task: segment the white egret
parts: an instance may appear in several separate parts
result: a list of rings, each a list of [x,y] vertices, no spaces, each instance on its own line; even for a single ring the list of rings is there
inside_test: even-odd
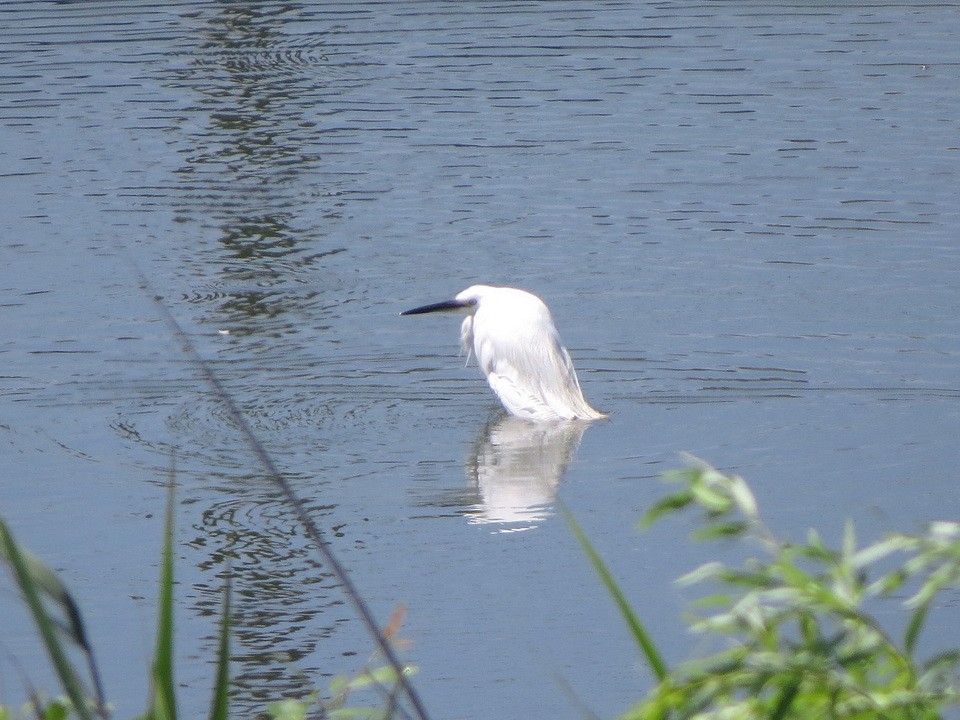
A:
[[[461,326],[461,346],[468,356],[474,355],[488,383],[506,410],[514,416],[535,421],[564,420],[595,420],[606,416],[591,407],[584,398],[572,360],[562,344],[548,308],[536,295],[515,288],[474,285],[459,293],[455,299],[427,305],[404,311],[401,316],[443,311],[464,311],[468,313]]]

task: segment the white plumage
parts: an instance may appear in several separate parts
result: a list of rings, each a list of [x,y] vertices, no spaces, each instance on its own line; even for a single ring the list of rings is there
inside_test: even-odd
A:
[[[461,343],[464,351],[475,356],[490,386],[508,412],[518,417],[534,421],[599,419],[606,416],[591,407],[584,399],[572,360],[562,344],[548,308],[537,296],[519,289],[481,285],[474,285],[459,293],[455,299],[411,309],[400,314],[407,315],[450,310],[465,310],[469,313],[461,325]]]

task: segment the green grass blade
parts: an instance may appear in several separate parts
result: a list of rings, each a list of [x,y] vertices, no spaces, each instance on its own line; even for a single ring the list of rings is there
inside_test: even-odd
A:
[[[567,508],[561,505],[561,509],[568,523],[610,595],[614,600],[640,648],[652,671],[659,681],[664,681],[668,674],[667,666],[657,648],[600,556],[581,527]]]
[[[174,510],[174,493],[173,470],[172,467],[167,499],[159,587],[157,618],[157,626],[152,673],[151,694],[147,716],[151,720],[177,720],[176,699],[173,668],[173,597],[174,583],[173,560]]]
[[[93,685],[96,713],[103,717],[107,717],[105,694],[93,648],[87,635],[86,629],[78,603],[59,578],[41,559],[25,548],[17,547],[28,575],[36,587],[38,596],[47,600],[62,612],[65,621],[53,614],[47,613],[62,637],[66,636],[81,649],[87,660],[88,672]],[[0,559],[9,557],[4,547],[0,543]]]
[[[54,669],[58,676],[65,692],[70,700],[78,717],[82,720],[92,719],[82,684],[63,646],[57,630],[57,624],[49,614],[40,597],[41,588],[29,568],[40,561],[33,557],[28,560],[14,539],[6,524],[0,519],[0,553],[5,557],[11,568],[16,582],[32,615]],[[46,572],[52,573],[44,566]]]
[[[913,611],[905,633],[904,644],[904,650],[908,657],[913,657],[916,648],[916,644],[928,613],[929,605],[925,604]]]
[[[211,709],[209,714],[210,720],[227,720],[229,705],[229,648],[232,582],[232,575],[228,567],[228,572],[225,586],[218,645],[216,677],[212,693]]]

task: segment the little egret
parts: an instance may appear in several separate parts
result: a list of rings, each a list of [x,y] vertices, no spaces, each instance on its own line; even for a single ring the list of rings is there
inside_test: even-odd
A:
[[[515,288],[474,285],[459,293],[455,299],[427,305],[404,311],[401,316],[443,311],[464,311],[468,313],[461,326],[461,346],[468,356],[474,355],[488,383],[506,410],[514,416],[533,421],[568,420],[595,420],[606,416],[591,407],[584,398],[572,360],[562,344],[548,308],[536,295]]]

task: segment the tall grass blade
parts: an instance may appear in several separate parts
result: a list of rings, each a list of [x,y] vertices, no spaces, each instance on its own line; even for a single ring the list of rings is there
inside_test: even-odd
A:
[[[96,662],[92,645],[89,640],[79,607],[74,598],[57,576],[42,560],[27,549],[20,547],[19,551],[29,575],[33,580],[41,598],[45,597],[61,610],[66,618],[66,623],[53,615],[47,614],[58,630],[79,646],[87,661],[88,670],[94,689],[94,700],[98,715],[107,716],[106,700],[99,670]],[[7,558],[4,548],[0,547],[0,557]]]
[[[89,642],[79,608],[72,596],[68,592],[65,597],[67,604],[67,612],[77,641],[87,660],[88,670],[94,687],[94,698],[98,713],[102,717],[108,717],[106,697],[98,666],[95,660],[93,645]]]
[[[229,646],[232,591],[232,575],[228,567],[228,572],[225,585],[217,654],[217,669],[215,681],[212,693],[211,708],[209,715],[210,720],[227,720],[229,705]]]
[[[174,505],[174,477],[173,459],[171,459],[171,466],[167,497],[158,596],[157,624],[151,682],[151,690],[147,717],[151,720],[176,720],[177,715],[173,663],[174,626],[173,621],[174,572],[173,565]]]
[[[907,628],[905,632],[904,645],[904,650],[907,655],[913,657],[916,648],[916,644],[928,613],[929,605],[925,603],[912,612]]]
[[[78,675],[69,659],[59,636],[57,624],[47,611],[41,598],[42,588],[31,568],[37,569],[37,564],[43,565],[39,560],[32,556],[28,559],[14,539],[5,522],[0,519],[0,552],[11,567],[15,581],[24,597],[45,646],[49,658],[65,692],[70,700],[78,717],[82,720],[92,720],[93,716],[87,704],[87,697]],[[43,570],[54,578],[53,574],[44,564]]]
[[[579,524],[566,506],[560,505],[562,512],[608,592],[615,602],[656,678],[661,682],[665,680],[668,674],[667,666],[657,648],[600,556]]]
[[[263,468],[268,479],[278,487],[293,510],[311,542],[317,550],[325,564],[335,576],[345,595],[354,608],[369,635],[373,638],[388,664],[392,666],[413,709],[414,715],[422,720],[428,720],[428,715],[417,692],[403,671],[403,666],[389,641],[380,629],[371,610],[347,572],[305,507],[254,432],[251,426],[208,362],[202,358],[195,346],[165,304],[162,297],[156,294],[143,272],[131,261],[133,269],[138,276],[141,290],[152,299],[161,316],[173,335],[178,339],[184,352],[200,371],[249,447]]]

